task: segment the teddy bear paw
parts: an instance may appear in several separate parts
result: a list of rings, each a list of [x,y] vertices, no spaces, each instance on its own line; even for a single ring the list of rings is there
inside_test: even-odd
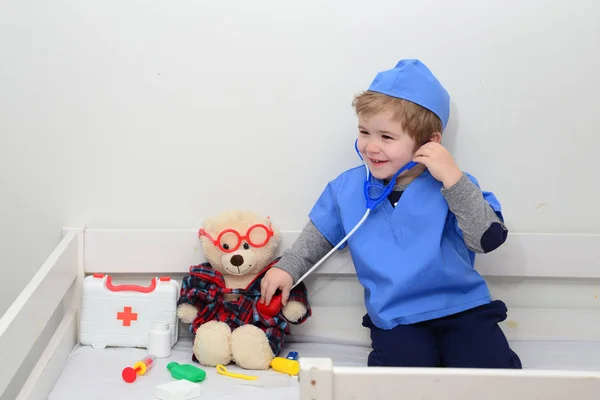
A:
[[[237,365],[244,369],[257,370],[265,370],[269,368],[274,356],[265,333],[260,329],[253,325],[243,325],[233,331],[232,335],[231,344],[233,359]]]
[[[179,319],[183,322],[188,324],[192,323],[195,319],[198,313],[198,311],[195,306],[192,305],[187,303],[182,303],[177,309],[177,315]]]
[[[199,363],[208,366],[215,366],[221,364],[226,365],[230,363],[232,359],[231,346],[231,330],[228,325],[222,322],[214,321],[210,321],[200,326],[197,330],[193,347],[194,354],[198,360]]]
[[[289,301],[286,305],[282,310],[284,316],[288,321],[293,323],[299,320],[306,314],[307,310],[306,306],[300,302],[294,301]]]

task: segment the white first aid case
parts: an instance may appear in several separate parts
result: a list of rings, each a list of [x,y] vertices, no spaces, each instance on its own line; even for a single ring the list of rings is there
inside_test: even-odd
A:
[[[80,317],[80,344],[85,345],[90,345],[95,348],[114,347],[135,347],[146,348],[148,343],[148,335],[154,322],[168,322],[170,331],[171,347],[178,341],[178,322],[176,312],[177,302],[179,294],[179,284],[168,277],[161,277],[153,278],[148,286],[130,285],[132,284],[114,285],[111,275],[95,274],[84,278],[82,289],[82,301]]]

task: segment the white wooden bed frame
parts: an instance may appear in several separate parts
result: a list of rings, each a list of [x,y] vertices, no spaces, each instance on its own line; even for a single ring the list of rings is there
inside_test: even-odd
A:
[[[80,285],[85,275],[97,272],[114,274],[120,278],[147,281],[150,277],[168,274],[178,278],[187,272],[189,266],[203,261],[195,230],[128,230],[65,228],[62,240],[0,320],[0,399],[36,400],[46,398],[60,374],[64,364],[78,340],[78,316]],[[509,306],[509,319],[502,325],[510,340],[600,341],[600,272],[597,247],[600,243],[600,235],[511,234],[505,246],[491,255],[478,256],[477,267],[488,280],[492,288]],[[600,371],[525,370],[521,371],[453,369],[369,368],[333,366],[331,360],[301,358],[299,399],[334,400],[383,398],[394,394],[393,398],[414,399],[595,399],[600,399]],[[364,341],[369,335],[356,318],[362,314],[362,294],[353,276],[354,272],[348,253],[342,252],[335,255],[310,277],[307,285],[332,284],[327,293],[315,293],[311,300],[314,305],[314,317],[295,331],[294,335],[323,333]],[[283,232],[280,251],[290,245],[298,232]],[[332,311],[339,319],[331,322]]]

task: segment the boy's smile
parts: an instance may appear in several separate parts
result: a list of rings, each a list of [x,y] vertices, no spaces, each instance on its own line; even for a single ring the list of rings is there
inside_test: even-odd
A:
[[[391,119],[391,113],[378,113],[366,117],[362,115],[358,117],[359,127],[358,141],[357,145],[360,153],[370,170],[372,175],[376,178],[384,180],[390,179],[395,173],[405,165],[412,161],[416,145],[415,141],[408,134],[403,131],[401,123]],[[413,178],[420,173],[424,169],[416,167],[408,171],[403,172],[400,176],[404,180],[410,176]]]

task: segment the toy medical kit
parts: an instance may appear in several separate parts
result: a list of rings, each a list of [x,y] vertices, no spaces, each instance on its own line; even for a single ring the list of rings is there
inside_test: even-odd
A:
[[[192,382],[199,382],[203,381],[206,377],[206,372],[202,369],[190,364],[180,364],[176,362],[170,362],[167,366],[167,368],[170,372],[172,377],[179,380],[186,380]]]
[[[246,375],[242,374],[232,373],[227,370],[225,366],[224,366],[220,364],[216,366],[216,368],[217,372],[222,375],[228,376],[234,378],[242,379],[247,380],[255,380],[258,378],[255,376]]]
[[[278,372],[294,376],[299,374],[300,369],[299,361],[292,359],[280,357],[276,357],[271,361],[271,366],[273,370]]]
[[[90,345],[96,348],[103,348],[107,346],[122,347],[136,347],[147,348],[150,333],[153,323],[163,321],[169,325],[170,348],[176,343],[178,338],[178,322],[176,312],[176,304],[179,293],[179,284],[168,277],[153,278],[149,286],[140,286],[128,284],[122,285],[113,284],[111,275],[95,274],[86,277],[83,281],[82,292],[82,301],[80,323],[80,342],[84,345]],[[159,353],[165,354],[164,347]],[[156,348],[152,343],[150,347]]]
[[[127,367],[123,369],[122,373],[122,377],[125,382],[131,383],[135,381],[138,375],[145,375],[154,365],[155,357],[149,355],[144,358],[140,360],[135,362],[132,367]]]
[[[156,397],[161,400],[187,400],[200,397],[201,393],[201,386],[186,380],[179,380],[177,381],[156,386],[155,391]]]
[[[147,349],[150,354],[160,358],[170,357],[171,353],[171,337],[170,330],[168,322],[154,322],[148,335],[148,340]]]

